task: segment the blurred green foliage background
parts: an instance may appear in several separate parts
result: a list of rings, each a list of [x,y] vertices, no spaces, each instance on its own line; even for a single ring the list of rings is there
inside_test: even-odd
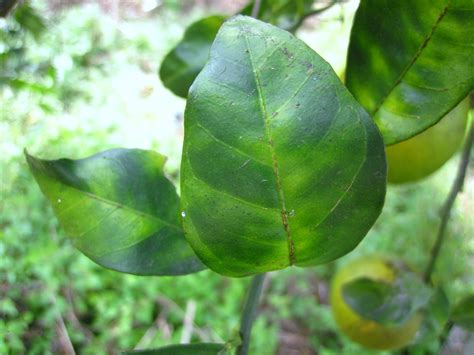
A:
[[[79,158],[113,147],[154,149],[169,157],[166,169],[169,176],[178,181],[184,101],[166,90],[160,82],[157,73],[162,58],[177,42],[188,24],[205,14],[234,12],[242,2],[216,6],[212,1],[147,1],[123,2],[131,6],[112,8],[100,5],[44,1],[24,2],[6,19],[0,20],[0,354],[36,354],[63,353],[69,349],[68,337],[77,353],[86,354],[116,353],[121,349],[153,347],[180,342],[191,336],[192,341],[225,341],[237,331],[241,307],[249,280],[225,278],[209,271],[183,277],[140,277],[121,274],[101,268],[76,251],[58,226],[50,208],[28,170],[23,155],[24,148],[43,158]],[[420,273],[426,265],[438,224],[438,211],[448,191],[457,167],[457,156],[433,176],[417,184],[389,188],[383,214],[367,237],[355,251],[335,263],[307,269],[291,268],[270,274],[265,283],[261,311],[253,332],[251,353],[260,354],[372,354],[341,335],[332,319],[328,302],[329,282],[338,265],[363,254],[381,253],[401,257]],[[472,162],[464,191],[459,198],[449,226],[449,235],[436,268],[436,282],[443,285],[452,304],[474,290],[474,222],[474,169]],[[298,34],[331,63],[337,72],[343,71],[351,18],[358,3],[348,2],[307,23]],[[414,347],[410,352],[439,351],[435,338]],[[469,344],[469,334],[457,331],[462,344]]]

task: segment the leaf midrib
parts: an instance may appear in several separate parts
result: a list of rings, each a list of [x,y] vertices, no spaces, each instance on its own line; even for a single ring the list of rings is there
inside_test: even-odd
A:
[[[86,191],[80,189],[69,184],[62,182],[57,182],[84,195],[90,198],[117,208],[118,209],[122,209],[133,213],[139,216],[153,220],[178,231],[182,231],[179,227],[168,222],[156,216],[151,215],[145,212],[140,211],[136,209],[120,203],[113,201]]]
[[[402,81],[404,77],[417,61],[421,55],[424,49],[425,49],[432,38],[439,25],[447,13],[451,4],[452,0],[449,0],[447,5],[445,6],[436,20],[430,32],[421,44],[417,51],[414,55],[412,59],[405,68],[404,68],[399,76],[388,92],[380,101],[373,111],[371,116],[375,116],[375,115],[385,103],[387,99],[398,86]]]
[[[263,95],[261,82],[254,60],[252,52],[247,35],[247,32],[244,32],[245,43],[249,56],[250,63],[252,67],[252,70],[258,95],[258,99],[261,113],[263,117],[264,125],[272,156],[273,167],[273,171],[276,181],[276,187],[278,194],[281,207],[281,214],[283,227],[287,235],[287,239],[289,252],[289,264],[292,265],[296,263],[294,242],[291,235],[284,195],[281,184],[281,180],[278,166],[278,162],[271,133],[269,122],[269,116],[266,107],[265,99]],[[251,31],[247,27],[244,31]]]

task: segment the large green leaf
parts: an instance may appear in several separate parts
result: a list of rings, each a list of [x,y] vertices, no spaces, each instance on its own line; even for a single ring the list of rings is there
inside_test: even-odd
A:
[[[424,285],[422,280],[415,274],[409,271],[405,271],[398,274],[395,282],[389,283],[364,277],[358,278],[344,285],[342,289],[342,293],[345,301],[351,308],[361,316],[366,319],[372,320],[385,325],[393,325],[398,326],[403,324],[411,318],[414,314],[427,305],[430,300],[433,293],[431,289]]]
[[[470,331],[474,331],[474,295],[470,295],[461,300],[453,309],[451,316],[452,321]]]
[[[474,2],[470,0],[400,0],[394,1],[362,0],[354,20],[349,49],[346,78],[348,88],[373,117],[382,132],[386,144],[392,144],[409,138],[433,125],[456,106],[474,88]]]
[[[190,86],[207,61],[209,56],[209,51],[212,43],[218,30],[226,18],[222,16],[211,16],[200,20],[189,26],[185,32],[184,36],[180,43],[167,54],[161,65],[159,74],[163,84],[175,94],[186,99]]]
[[[243,276],[283,268],[291,265],[306,266],[328,262],[352,250],[361,240],[379,215],[384,200],[386,180],[386,167],[383,142],[372,120],[341,83],[330,66],[312,50],[288,32],[249,17],[237,16],[226,22],[221,28],[212,47],[210,60],[191,87],[185,114],[185,140],[183,149],[181,178],[183,219],[186,237],[203,262],[218,273],[234,276]]]
[[[27,161],[41,189],[51,203],[58,219],[75,246],[87,256],[102,266],[122,272],[144,275],[176,275],[193,273],[204,268],[185,240],[179,219],[179,199],[171,182],[164,176],[163,169],[165,158],[155,152],[135,149],[114,149],[80,160],[61,159],[57,160],[41,160],[26,154]]]
[[[230,353],[226,349],[226,344],[210,343],[197,343],[195,344],[183,344],[166,346],[161,348],[130,351],[121,352],[124,355],[131,355],[135,354],[146,355],[189,355],[217,355],[226,354]]]

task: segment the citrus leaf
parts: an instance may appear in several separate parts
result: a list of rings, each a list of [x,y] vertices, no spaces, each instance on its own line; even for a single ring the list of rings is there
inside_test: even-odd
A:
[[[183,38],[176,47],[173,48],[166,56],[161,65],[159,74],[164,86],[171,90],[175,95],[185,98],[187,97],[189,87],[207,62],[211,45],[218,30],[226,18],[222,16],[211,16],[202,19],[189,26],[185,32]]]
[[[452,321],[462,327],[470,331],[474,331],[474,295],[470,295],[461,300],[453,309],[451,316]]]
[[[130,355],[134,354],[147,355],[158,355],[162,354],[169,355],[215,355],[228,354],[225,344],[211,343],[197,343],[195,344],[186,344],[172,345],[159,348],[155,349],[151,349],[128,351],[121,352],[124,355]]]
[[[159,74],[164,86],[171,90],[175,95],[185,98],[187,97],[189,88],[196,77],[208,60],[210,49],[218,30],[227,17],[217,15],[201,19],[195,22],[188,27],[181,41],[166,56],[161,65]],[[301,24],[306,14],[310,12],[312,4],[315,0],[263,0],[260,5],[258,17],[264,21],[274,24],[286,30],[296,30]],[[251,2],[245,8],[241,10],[241,14],[250,15],[253,7],[253,2]]]
[[[455,107],[474,87],[474,2],[469,0],[430,0],[412,1],[408,0],[388,1],[362,0],[356,14],[351,34],[347,66],[346,81],[348,88],[373,117],[384,137],[385,143],[389,145],[409,138],[433,125]]]
[[[445,292],[441,288],[435,289],[435,291],[426,307],[424,317],[420,328],[417,333],[415,340],[416,344],[428,343],[437,339],[443,331],[448,320],[449,319],[450,307],[449,301]]]
[[[204,268],[185,240],[179,220],[179,199],[171,182],[164,176],[163,169],[165,158],[155,152],[136,149],[112,149],[81,160],[62,159],[58,160],[45,160],[37,159],[25,152],[28,164],[43,193],[49,200],[59,221],[76,247],[92,260],[105,267],[123,272],[144,275],[178,275],[196,272]]]
[[[348,305],[363,318],[377,322],[381,324],[398,326],[403,324],[411,318],[414,314],[427,305],[434,291],[427,287],[413,272],[405,271],[398,276],[394,284],[365,277],[358,278],[344,285],[342,289],[343,298]]]
[[[183,222],[186,237],[203,262],[215,271],[229,276],[243,276],[284,268],[290,265],[308,266],[327,262],[347,253],[359,243],[379,215],[384,200],[386,181],[386,167],[383,142],[372,120],[343,86],[330,66],[312,50],[288,32],[249,17],[235,16],[222,26],[213,45],[210,60],[191,87],[185,114],[185,137],[181,168]]]

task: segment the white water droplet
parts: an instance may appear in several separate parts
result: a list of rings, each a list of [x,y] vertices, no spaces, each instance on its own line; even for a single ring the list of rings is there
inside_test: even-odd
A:
[[[288,216],[289,214],[289,217],[294,217],[295,215],[295,211],[293,208],[290,212],[289,210]]]
[[[182,210],[181,215],[183,218],[186,217],[186,213],[187,212],[183,211]]]
[[[57,203],[61,203],[62,201],[59,197],[57,200]]]

